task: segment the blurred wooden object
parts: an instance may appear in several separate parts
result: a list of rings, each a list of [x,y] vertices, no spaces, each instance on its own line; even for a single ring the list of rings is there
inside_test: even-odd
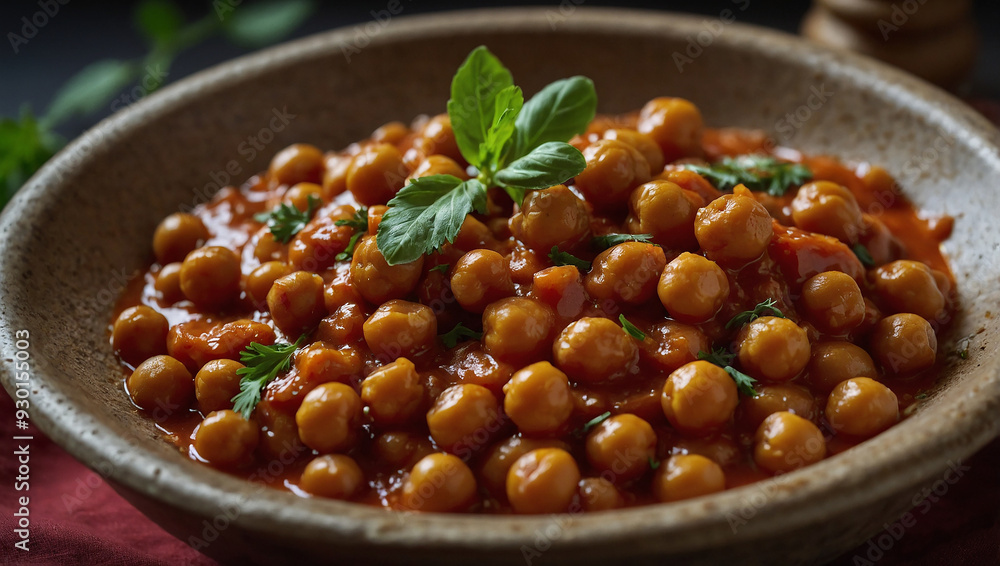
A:
[[[972,70],[978,50],[978,34],[972,17],[970,0],[813,0],[813,6],[802,22],[801,32],[804,36],[824,45],[857,51],[894,65],[941,86],[954,89],[959,87]]]

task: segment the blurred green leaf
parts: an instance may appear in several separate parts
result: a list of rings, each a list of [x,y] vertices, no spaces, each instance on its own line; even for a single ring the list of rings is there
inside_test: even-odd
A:
[[[70,79],[60,90],[55,97],[42,121],[44,126],[49,128],[71,117],[90,114],[108,104],[112,97],[138,78],[138,66],[131,62],[116,60],[101,60],[85,67]]]
[[[46,131],[29,112],[23,112],[20,119],[0,118],[0,210],[28,178],[57,151],[62,144],[62,140],[50,132]]]
[[[144,36],[154,45],[161,45],[171,43],[176,37],[184,19],[183,14],[175,4],[169,0],[144,0],[137,5],[133,16],[135,25]]]
[[[257,47],[269,44],[284,38],[298,27],[313,13],[316,4],[311,0],[274,0],[252,4],[247,4],[236,8],[223,22],[223,29],[229,39],[245,46]]]

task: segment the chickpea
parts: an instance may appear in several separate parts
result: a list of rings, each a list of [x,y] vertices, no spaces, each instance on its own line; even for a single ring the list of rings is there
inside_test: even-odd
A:
[[[854,196],[849,189],[831,181],[814,181],[801,186],[791,204],[793,220],[796,226],[804,230],[832,236],[848,244],[856,243],[864,225],[860,208]]]
[[[669,163],[684,157],[702,155],[702,142],[703,122],[699,109],[689,101],[679,98],[660,97],[649,101],[640,111],[637,128],[639,132],[650,136],[661,148],[665,161]]]
[[[389,431],[376,436],[374,443],[375,454],[379,461],[385,462],[397,469],[410,468],[423,457],[435,452],[434,448],[425,433],[419,433],[400,431]]]
[[[509,226],[512,234],[527,246],[541,252],[548,253],[554,245],[563,250],[571,249],[583,241],[590,231],[590,213],[586,203],[564,185],[557,185],[543,190],[529,191],[515,213],[510,217]]]
[[[324,167],[324,160],[322,152],[313,145],[298,143],[289,146],[283,149],[274,156],[270,163],[269,172],[272,178],[277,184],[292,185],[302,182],[321,183]]]
[[[765,207],[753,198],[750,193],[738,187],[734,193],[721,196],[698,211],[695,221],[695,235],[701,248],[709,259],[733,267],[739,267],[757,259],[764,253],[773,235],[772,220]]]
[[[194,447],[199,456],[211,464],[220,467],[230,467],[247,462],[251,459],[259,441],[259,431],[256,424],[245,419],[239,414],[231,410],[219,410],[209,414],[195,430]]]
[[[585,449],[588,461],[596,470],[613,473],[615,483],[622,483],[642,476],[649,468],[650,459],[654,458],[658,438],[648,422],[632,414],[625,413],[608,418],[595,427],[587,436]]]
[[[667,264],[661,274],[657,288],[658,297],[672,318],[682,322],[695,323],[706,322],[716,315],[729,297],[730,287],[727,275],[716,263],[700,255],[684,252]]]
[[[133,402],[142,409],[152,411],[156,420],[161,420],[176,411],[186,411],[190,406],[195,395],[194,381],[188,369],[178,359],[165,355],[158,355],[147,359],[140,364],[127,379],[127,388]]]
[[[414,465],[403,486],[402,505],[404,509],[432,512],[456,512],[464,510],[471,505],[476,494],[476,483],[473,473],[461,459],[450,454],[436,453],[424,457]]]
[[[466,252],[455,266],[451,278],[451,289],[460,305],[469,312],[480,313],[491,303],[514,294],[514,289],[508,261],[497,252],[483,249]]]
[[[617,323],[605,318],[585,317],[570,324],[559,334],[553,346],[553,353],[557,366],[575,380],[590,383],[602,383],[622,377],[633,371],[638,360],[638,347],[635,342]]]
[[[346,183],[347,172],[354,157],[348,155],[328,154],[325,159],[325,169],[322,180],[322,197],[324,201],[330,201],[347,190]]]
[[[810,421],[789,412],[777,412],[767,417],[756,431],[754,450],[754,460],[759,467],[774,473],[785,473],[814,463],[823,459],[826,454],[826,444],[822,433],[818,427]]]
[[[495,248],[496,241],[489,229],[485,224],[471,215],[467,215],[454,242],[454,247],[460,250],[477,250],[481,248]]]
[[[340,452],[350,449],[356,441],[362,415],[362,401],[352,387],[341,383],[329,382],[320,384],[307,394],[295,415],[295,420],[299,430],[299,437],[305,445],[321,453]]]
[[[699,360],[685,364],[670,374],[663,387],[661,398],[661,406],[664,414],[673,426],[679,430],[691,433],[703,434],[718,428],[728,422],[732,417],[739,400],[737,387],[734,381],[725,370],[707,361]]]
[[[582,151],[586,161],[586,168],[575,179],[577,188],[592,205],[619,208],[625,204],[632,189],[650,180],[651,176],[649,164],[640,152],[630,145],[618,140],[598,140]]]
[[[255,268],[246,279],[245,288],[248,296],[255,304],[260,305],[266,304],[266,298],[275,281],[292,273],[292,268],[287,263],[279,261],[268,261]]]
[[[882,302],[894,313],[912,313],[928,320],[935,320],[945,307],[945,297],[938,285],[934,272],[926,265],[918,261],[898,260],[882,266],[874,271],[873,282],[875,290]]]
[[[696,327],[671,320],[665,320],[650,328],[646,334],[647,340],[642,341],[640,353],[644,360],[657,370],[669,373],[687,363],[697,360],[699,352],[706,352],[711,350],[711,344],[706,334]]]
[[[216,309],[224,307],[236,299],[240,295],[241,263],[239,256],[228,248],[216,246],[198,248],[188,254],[182,264],[180,272],[180,285],[185,297],[200,307],[206,309]]]
[[[457,346],[451,353],[453,362],[449,372],[458,382],[482,385],[498,396],[502,396],[502,388],[509,381],[515,370],[510,364],[499,361],[492,356],[483,351],[481,342],[470,339],[467,343]]]
[[[613,483],[604,478],[585,478],[580,481],[578,488],[582,507],[587,512],[605,511],[619,508],[623,506],[625,502],[623,496]]]
[[[573,403],[568,376],[547,362],[538,362],[522,369],[514,374],[503,388],[505,412],[524,434],[554,434],[560,431],[569,418],[573,410]]]
[[[637,305],[644,303],[655,295],[658,281],[666,263],[665,254],[661,247],[647,243],[631,241],[616,245],[599,254],[593,261],[593,267],[584,280],[585,288],[592,298],[600,300],[611,300],[628,304]]]
[[[156,228],[153,239],[153,249],[158,263],[165,265],[169,263],[182,261],[187,254],[203,245],[210,237],[208,230],[199,217],[186,213],[175,213],[164,218]]]
[[[618,128],[612,128],[607,130],[603,134],[603,139],[616,140],[629,144],[641,153],[649,164],[651,173],[655,174],[662,171],[665,163],[663,152],[655,140],[648,135],[644,134],[632,129]]]
[[[401,299],[411,294],[418,284],[422,271],[424,260],[423,256],[412,262],[390,266],[377,246],[376,237],[364,235],[356,245],[351,263],[351,284],[369,303],[378,304],[394,299]]]
[[[259,453],[270,460],[279,460],[286,461],[299,455],[308,450],[302,443],[298,435],[298,430],[293,411],[280,410],[266,395],[254,410],[253,417],[260,425],[259,446]]]
[[[662,502],[671,502],[694,498],[725,490],[725,475],[721,467],[715,462],[703,456],[692,454],[677,454],[672,456],[658,469],[654,479],[653,488],[657,499]]]
[[[407,422],[415,415],[423,399],[424,389],[414,365],[410,360],[401,357],[369,374],[362,384],[361,398],[369,407],[370,415],[375,422],[381,425],[400,424]]]
[[[682,188],[673,182],[662,180],[654,180],[640,186],[633,191],[630,198],[630,215],[627,221],[629,232],[651,234],[653,242],[671,249],[690,250],[697,248],[698,243],[695,237],[694,224],[698,209],[706,204],[704,199],[696,193]]]
[[[403,156],[395,146],[388,144],[377,144],[363,148],[353,159],[346,173],[346,186],[358,202],[366,206],[384,204],[394,196],[404,185],[409,172],[403,161]]]
[[[870,355],[862,348],[852,343],[845,341],[820,342],[813,346],[810,361],[807,367],[807,380],[819,393],[828,393],[838,384],[851,378],[877,375],[876,367]]]
[[[534,274],[543,269],[551,264],[548,254],[518,245],[513,248],[508,255],[512,277],[512,280],[517,284],[526,285],[532,283]]]
[[[354,207],[346,205],[323,209],[323,213],[316,216],[299,232],[291,240],[287,247],[287,260],[295,269],[314,272],[320,272],[336,264],[338,254],[346,250],[354,233],[353,227],[345,226],[337,226],[336,222],[353,216],[355,212]]]
[[[180,301],[184,299],[183,293],[180,287],[180,274],[181,262],[174,262],[164,265],[157,273],[154,282],[154,289],[157,291],[159,300],[165,303],[172,304]]]
[[[423,159],[416,168],[410,175],[407,181],[411,183],[413,179],[435,175],[451,175],[463,179],[467,177],[465,171],[452,159],[444,155],[431,155]]]
[[[478,435],[484,435],[487,440],[491,433],[500,428],[500,418],[499,405],[493,393],[483,386],[471,384],[459,384],[445,389],[435,401],[426,417],[431,436],[439,447],[448,452],[458,452],[465,448],[470,448],[483,443],[476,439]]]
[[[381,358],[395,359],[400,356],[409,357],[430,349],[435,343],[437,332],[437,322],[432,309],[425,305],[399,300],[392,300],[381,305],[363,325],[363,332],[365,340],[372,352]]]
[[[198,371],[195,377],[195,395],[197,399],[199,411],[206,415],[212,412],[233,408],[232,400],[240,391],[240,383],[241,377],[236,371],[245,367],[242,363],[227,359],[217,359],[207,363]]]
[[[342,500],[349,500],[359,492],[365,480],[363,472],[353,458],[340,454],[327,454],[316,457],[308,463],[301,476],[300,485],[302,489],[311,494],[323,497]]]
[[[870,339],[872,352],[881,364],[884,370],[897,374],[912,374],[932,366],[936,360],[937,348],[937,338],[930,323],[918,315],[910,313],[901,313],[888,316],[877,323]]]
[[[126,362],[134,366],[153,356],[167,353],[167,338],[169,327],[167,319],[161,314],[152,308],[144,305],[140,305],[123,310],[114,323],[112,333],[112,344],[115,351]]]
[[[558,513],[566,510],[576,493],[580,475],[576,461],[567,451],[557,448],[543,448],[529,452],[518,459],[511,468],[506,478],[506,493],[514,511],[520,514],[535,514]]]
[[[569,449],[567,444],[559,440],[551,439],[526,438],[519,435],[515,435],[495,445],[489,450],[484,459],[480,472],[480,480],[484,487],[493,492],[501,493],[505,491],[507,475],[514,462],[527,453],[540,448],[561,448],[565,450]]]
[[[779,412],[788,411],[811,421],[815,416],[815,399],[808,389],[792,384],[758,386],[756,396],[744,398],[741,403],[741,408],[745,422],[755,430],[769,415]]]
[[[314,273],[303,271],[297,271],[276,280],[267,294],[266,300],[270,314],[276,325],[287,334],[298,334],[316,326],[326,313],[324,299],[324,283],[322,277]]]
[[[254,257],[262,263],[273,261],[283,261],[287,259],[288,255],[288,245],[278,242],[266,226],[261,228],[256,237],[256,242],[254,245]]]
[[[671,454],[697,454],[705,457],[725,468],[743,463],[745,457],[743,448],[723,432],[700,437],[682,437],[675,441]]]
[[[810,357],[810,346],[806,330],[788,319],[771,316],[763,316],[746,325],[738,336],[739,348],[738,355],[740,363],[745,371],[756,377],[774,381],[786,381],[798,375],[808,364]]]
[[[486,352],[499,360],[514,363],[524,363],[544,357],[550,346],[554,322],[554,315],[545,305],[533,299],[521,297],[510,297],[498,301],[488,306],[483,313],[483,336],[482,341]]]
[[[448,114],[440,114],[433,117],[426,122],[422,129],[422,137],[429,142],[427,146],[428,153],[440,154],[449,157],[454,160],[464,162],[464,160],[458,148]]]
[[[310,202],[317,203],[313,205],[313,209],[322,202],[321,194],[322,188],[319,184],[303,182],[294,185],[287,190],[282,198],[283,202],[291,205],[303,212],[309,211],[310,207]]]
[[[899,420],[898,400],[894,392],[884,385],[868,377],[858,377],[841,382],[831,393],[826,404],[826,415],[832,427],[839,432],[864,437],[873,436],[889,427]]]
[[[564,266],[554,266],[535,272],[532,283],[531,295],[549,306],[561,317],[571,319],[577,318],[581,313],[587,298],[579,270],[575,266],[566,265]]]
[[[816,275],[807,280],[802,288],[801,304],[807,319],[820,331],[831,334],[844,334],[856,328],[864,321],[866,306],[860,287],[852,277],[840,271],[827,271]]]

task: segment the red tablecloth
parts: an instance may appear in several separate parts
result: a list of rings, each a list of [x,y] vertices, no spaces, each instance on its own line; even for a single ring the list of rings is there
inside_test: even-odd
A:
[[[0,502],[0,564],[211,565],[216,563],[165,532],[121,498],[97,474],[79,463],[36,430],[15,431],[14,405],[4,392],[0,397],[0,472],[3,484]],[[878,536],[837,560],[836,565],[956,564],[971,565],[1000,564],[1000,443],[998,439],[964,463],[961,476],[939,499],[917,506],[911,513],[913,519]],[[12,437],[27,433],[35,437],[30,443],[30,475],[28,491],[14,491],[19,445]],[[19,539],[14,533],[18,496],[30,497],[30,526],[29,553],[13,547]]]

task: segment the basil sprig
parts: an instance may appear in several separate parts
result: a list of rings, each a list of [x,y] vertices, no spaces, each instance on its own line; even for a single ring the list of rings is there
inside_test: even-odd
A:
[[[597,99],[592,81],[581,76],[555,81],[525,103],[521,89],[514,85],[510,71],[482,45],[472,51],[453,77],[447,109],[455,139],[461,154],[475,169],[476,177],[465,181],[450,175],[437,175],[415,179],[392,198],[379,226],[376,242],[389,265],[411,262],[437,249],[446,242],[453,242],[467,214],[473,212],[486,213],[487,189],[501,186],[516,203],[522,202],[526,191],[546,188],[566,181],[583,171],[587,163],[580,151],[564,142],[584,131],[595,116]]]

